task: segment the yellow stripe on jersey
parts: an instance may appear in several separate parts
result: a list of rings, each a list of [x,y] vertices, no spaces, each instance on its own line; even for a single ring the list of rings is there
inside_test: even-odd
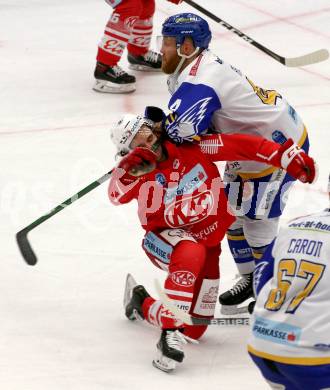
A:
[[[254,349],[251,345],[248,345],[247,350],[252,354],[259,357],[282,363],[302,365],[306,365],[311,366],[315,365],[328,364],[330,363],[330,356],[326,357],[294,357],[280,356],[271,354]]]
[[[235,236],[228,234],[227,233],[227,237],[229,240],[238,241],[245,240],[245,236],[243,235]]]
[[[266,169],[258,173],[252,173],[238,172],[238,174],[241,178],[245,180],[259,178],[270,175],[271,174],[280,168],[275,167],[272,167],[267,169]]]
[[[176,119],[177,117],[174,113],[170,113],[167,117],[165,123],[166,126],[168,126],[172,124]]]
[[[257,173],[249,172],[237,172],[237,173],[241,178],[245,180],[259,178],[270,175],[271,174],[275,171],[279,169],[280,168],[275,167],[271,167]],[[307,130],[304,126],[303,133],[297,144],[300,148],[303,145],[306,140],[307,136]]]
[[[252,250],[253,256],[255,259],[261,259],[263,255],[263,253],[259,253],[254,251],[255,250]]]
[[[298,142],[298,146],[301,147],[303,147],[301,146],[305,143],[307,136],[307,130],[305,126],[304,125],[303,133],[301,137]]]

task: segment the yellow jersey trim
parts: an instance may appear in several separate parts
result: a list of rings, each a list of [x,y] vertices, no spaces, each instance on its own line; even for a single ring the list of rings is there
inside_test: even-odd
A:
[[[237,173],[241,178],[245,180],[258,178],[270,175],[271,174],[275,171],[279,169],[280,168],[274,167],[270,167],[258,173],[241,172],[237,172]],[[307,135],[307,130],[305,126],[304,125],[303,133],[300,139],[299,138],[298,146],[301,147],[304,143],[306,141]]]
[[[243,235],[235,236],[228,234],[227,233],[227,237],[229,240],[236,241],[240,241],[245,240],[245,236]]]
[[[263,253],[258,253],[252,250],[253,257],[256,259],[261,259],[263,255]]]
[[[280,356],[267,353],[256,350],[250,345],[248,345],[247,350],[252,354],[259,357],[268,359],[277,362],[282,363],[302,365],[309,365],[307,366],[326,364],[330,364],[330,357],[292,357]]]

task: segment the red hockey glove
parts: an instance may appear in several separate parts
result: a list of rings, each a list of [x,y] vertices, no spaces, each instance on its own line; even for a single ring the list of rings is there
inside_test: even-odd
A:
[[[170,2],[176,4],[180,4],[183,0],[167,0]]]
[[[288,139],[280,148],[275,159],[279,159],[278,160],[282,168],[284,168],[290,175],[304,183],[312,183],[316,180],[317,176],[317,166],[314,160],[310,157],[301,149],[294,143],[292,139]]]
[[[150,150],[146,148],[142,147],[137,147],[122,159],[118,165],[118,168],[122,168],[126,173],[123,178],[123,181],[136,180],[136,178],[144,175],[150,172],[155,169],[156,165],[156,154]]]

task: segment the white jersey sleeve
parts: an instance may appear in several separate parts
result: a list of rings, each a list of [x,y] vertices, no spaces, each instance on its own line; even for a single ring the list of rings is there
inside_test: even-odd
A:
[[[255,272],[254,285],[257,295],[257,302],[253,313],[251,331],[249,342],[249,350],[258,356],[285,363],[300,364],[330,364],[330,212],[327,211],[293,220],[287,227],[281,229],[278,236],[270,249],[258,263]]]

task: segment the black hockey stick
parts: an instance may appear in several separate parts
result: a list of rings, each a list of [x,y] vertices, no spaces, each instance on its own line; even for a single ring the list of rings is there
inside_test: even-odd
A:
[[[16,234],[16,238],[18,246],[23,257],[27,264],[33,266],[37,263],[37,258],[30,244],[27,236],[29,232],[65,208],[91,191],[110,178],[112,171],[110,171],[75,194],[56,207],[27,226]]]
[[[160,299],[165,307],[178,319],[184,323],[188,325],[215,325],[230,326],[245,325],[249,325],[250,322],[248,317],[222,317],[210,319],[206,318],[200,318],[194,317],[179,308],[175,305],[171,301],[163,290],[158,280],[155,278],[155,286],[156,290],[159,295]]]
[[[296,67],[308,65],[324,61],[329,58],[329,52],[325,49],[321,49],[299,57],[287,58],[279,55],[257,42],[253,39],[239,30],[235,28],[209,11],[198,4],[191,0],[183,0],[183,1],[207,16],[214,21],[218,23],[224,27],[228,30],[234,33],[252,45],[284,65],[290,67]]]

